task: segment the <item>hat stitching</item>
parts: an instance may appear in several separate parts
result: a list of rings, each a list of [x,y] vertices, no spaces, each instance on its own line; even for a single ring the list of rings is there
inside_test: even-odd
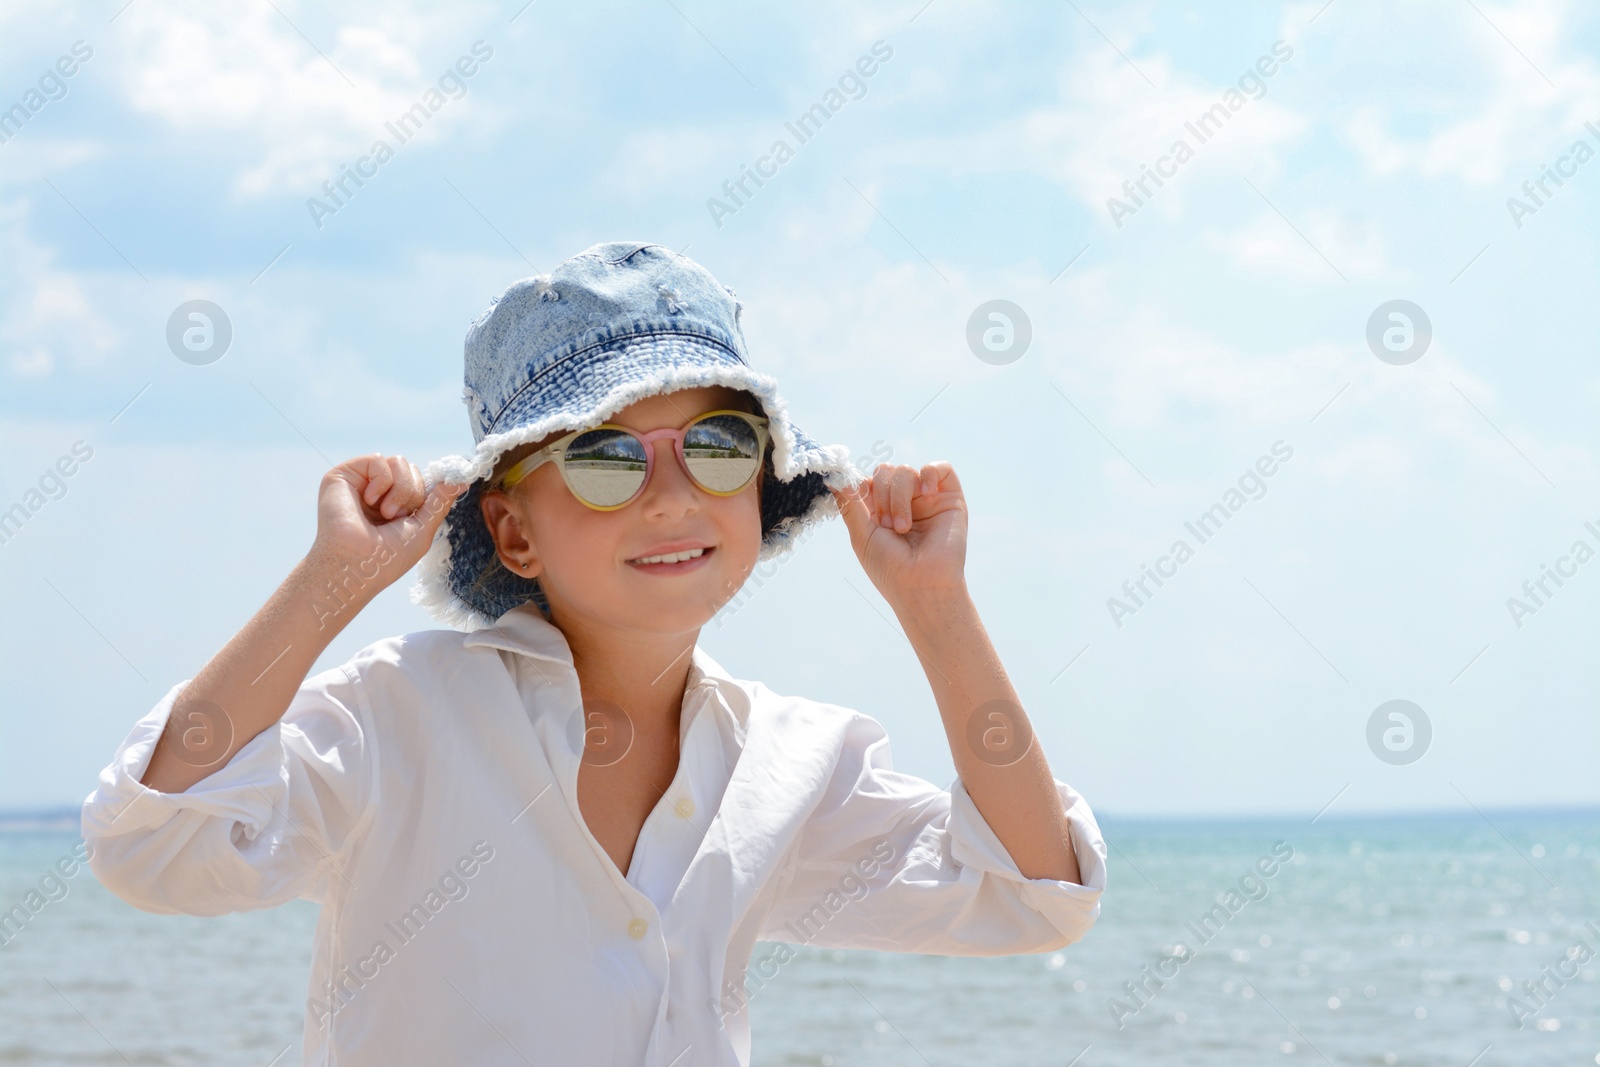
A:
[[[603,338],[558,358],[543,366],[526,381],[506,402],[495,416],[486,422],[485,438],[493,432],[493,428],[522,394],[540,382],[556,368],[570,360],[600,347],[625,347],[625,343],[653,337],[681,336],[713,344],[734,357],[740,364],[747,365],[744,359],[737,350],[713,337],[687,330],[654,329],[644,332],[627,334]]]
[[[665,247],[654,243],[643,243],[634,248],[621,257],[614,259],[605,259],[597,254],[594,256],[608,265],[615,266],[624,263],[645,249],[658,248]]]

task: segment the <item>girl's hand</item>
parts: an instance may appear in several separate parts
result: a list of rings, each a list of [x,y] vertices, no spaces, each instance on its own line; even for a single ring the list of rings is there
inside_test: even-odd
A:
[[[312,550],[337,563],[348,564],[365,577],[379,577],[379,589],[399,578],[424,555],[453,501],[467,487],[437,483],[431,491],[424,491],[424,479],[418,468],[401,456],[386,457],[375,453],[345,461],[324,475],[319,489],[317,534]]]
[[[871,582],[892,606],[904,604],[923,594],[938,595],[963,590],[968,507],[952,464],[937,460],[922,467],[880,464],[869,479],[852,490],[832,490],[848,529],[853,548]]]

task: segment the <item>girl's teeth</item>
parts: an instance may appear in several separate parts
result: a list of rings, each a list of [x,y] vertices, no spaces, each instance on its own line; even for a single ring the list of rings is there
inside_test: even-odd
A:
[[[692,549],[674,553],[640,558],[633,562],[642,564],[665,563],[675,563],[701,556],[705,549]]]

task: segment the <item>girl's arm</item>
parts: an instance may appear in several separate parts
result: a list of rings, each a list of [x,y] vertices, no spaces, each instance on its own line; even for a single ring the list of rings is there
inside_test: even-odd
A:
[[[926,672],[941,714],[957,770],[965,789],[1025,877],[1082,883],[1064,808],[1042,748],[1034,741],[1031,725],[980,620],[965,583],[966,502],[955,473],[947,461],[921,467],[880,465],[856,490],[834,492],[862,567],[897,615]]]
[[[892,605],[927,675],[943,720],[957,771],[968,793],[1021,872],[1028,878],[1082,883],[1067,818],[1042,746],[1034,741],[1031,726],[964,585],[959,589],[918,595]]]
[[[228,762],[245,744],[280,720],[318,657],[359,611],[381,591],[411,568],[424,555],[451,502],[463,487],[441,484],[426,492],[420,471],[402,457],[370,454],[339,465],[324,475],[319,491],[317,534],[311,549],[254,617],[209,661],[184,690],[140,783],[162,793],[182,793]]]

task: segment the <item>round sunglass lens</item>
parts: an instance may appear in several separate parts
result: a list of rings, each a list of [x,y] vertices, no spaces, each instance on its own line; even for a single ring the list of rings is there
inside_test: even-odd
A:
[[[731,493],[740,489],[754,477],[761,463],[760,442],[754,427],[747,421],[731,415],[713,415],[694,424],[684,436],[683,452],[690,475],[704,487],[712,492]]]
[[[640,442],[630,434],[608,429],[587,431],[574,439],[565,453],[564,473],[571,489],[582,499],[600,507],[614,507],[628,501],[643,485],[647,472],[647,458]]]

